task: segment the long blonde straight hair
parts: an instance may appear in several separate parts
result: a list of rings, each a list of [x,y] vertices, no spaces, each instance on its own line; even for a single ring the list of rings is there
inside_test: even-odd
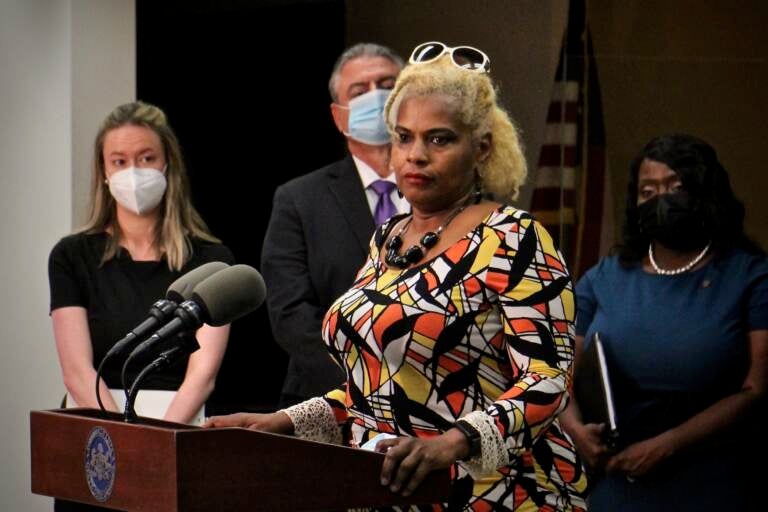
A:
[[[155,230],[156,236],[154,244],[160,253],[165,255],[169,269],[179,271],[190,257],[192,249],[190,239],[195,238],[216,243],[221,242],[210,233],[207,226],[191,203],[188,179],[178,140],[170,126],[163,111],[154,105],[141,102],[134,102],[117,106],[103,121],[95,138],[92,169],[91,198],[88,220],[78,232],[95,233],[110,232],[102,259],[102,264],[114,258],[120,249],[121,232],[116,213],[116,203],[108,188],[103,151],[106,134],[112,130],[128,125],[145,127],[152,130],[159,136],[165,155],[167,188],[160,206],[160,217]]]

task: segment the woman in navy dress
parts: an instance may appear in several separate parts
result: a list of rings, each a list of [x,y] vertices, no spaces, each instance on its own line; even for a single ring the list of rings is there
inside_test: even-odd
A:
[[[583,422],[575,399],[563,415],[563,423],[593,474],[589,506],[592,511],[673,510],[757,510],[759,501],[758,479],[764,470],[754,473],[749,469],[765,460],[759,431],[765,426],[760,416],[768,379],[768,261],[764,252],[746,237],[743,230],[744,206],[733,195],[727,174],[710,144],[689,135],[669,135],[651,139],[631,165],[623,242],[616,254],[600,261],[577,284],[577,374],[580,352],[598,331],[605,347],[617,411],[619,446],[611,453],[604,441],[604,425]]]

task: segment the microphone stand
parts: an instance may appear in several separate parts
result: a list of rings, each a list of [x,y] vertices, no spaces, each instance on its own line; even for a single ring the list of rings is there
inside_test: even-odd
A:
[[[102,360],[98,367],[96,374],[95,385],[96,398],[101,411],[106,414],[106,409],[103,404],[100,393],[100,381],[102,381],[101,375],[106,361],[110,358],[108,353]]]
[[[135,411],[134,406],[141,384],[150,373],[168,366],[185,356],[194,352],[200,348],[199,344],[193,335],[179,335],[176,339],[178,344],[164,351],[155,359],[142,369],[133,382],[130,389],[126,391],[126,402],[124,412],[124,421],[128,423],[135,423],[138,417]]]
[[[97,402],[101,411],[105,413],[107,412],[103,404],[100,393],[100,384],[102,372],[106,362],[113,356],[122,352],[127,348],[141,341],[141,335],[137,336],[136,332],[140,332],[152,325],[153,321],[158,322],[162,321],[175,311],[178,306],[176,302],[168,299],[160,299],[153,304],[149,312],[150,318],[146,320],[123,338],[114,344],[102,359],[98,367],[95,382],[95,389]]]
[[[157,345],[161,344],[166,345],[168,337],[174,336],[173,332],[176,332],[175,336],[178,340],[187,333],[192,332],[192,329],[196,329],[204,323],[202,310],[199,305],[189,300],[178,305],[174,312],[174,319],[173,319],[136,347],[124,361],[121,374],[121,379],[126,395],[126,400],[128,396],[129,385],[128,380],[128,369],[133,361],[142,357]],[[175,331],[168,332],[164,331],[170,326],[174,326]]]

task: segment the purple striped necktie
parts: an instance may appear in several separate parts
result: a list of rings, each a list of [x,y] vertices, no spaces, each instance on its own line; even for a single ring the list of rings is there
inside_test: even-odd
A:
[[[397,187],[394,183],[384,180],[376,180],[369,185],[369,188],[376,192],[379,198],[374,211],[374,220],[377,227],[397,213],[397,210],[391,198],[391,192]]]

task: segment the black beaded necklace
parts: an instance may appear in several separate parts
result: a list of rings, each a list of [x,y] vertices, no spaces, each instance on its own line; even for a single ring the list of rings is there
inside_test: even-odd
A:
[[[413,219],[413,213],[410,217],[399,231],[389,241],[386,246],[387,250],[385,257],[385,261],[387,265],[398,268],[403,269],[421,260],[429,249],[435,246],[439,240],[442,232],[454,218],[466,208],[471,203],[474,198],[475,203],[479,202],[481,198],[480,193],[473,193],[447,216],[445,221],[440,225],[436,231],[428,231],[421,238],[418,244],[414,244],[401,255],[398,251],[402,248],[403,242],[402,236],[406,233]]]

